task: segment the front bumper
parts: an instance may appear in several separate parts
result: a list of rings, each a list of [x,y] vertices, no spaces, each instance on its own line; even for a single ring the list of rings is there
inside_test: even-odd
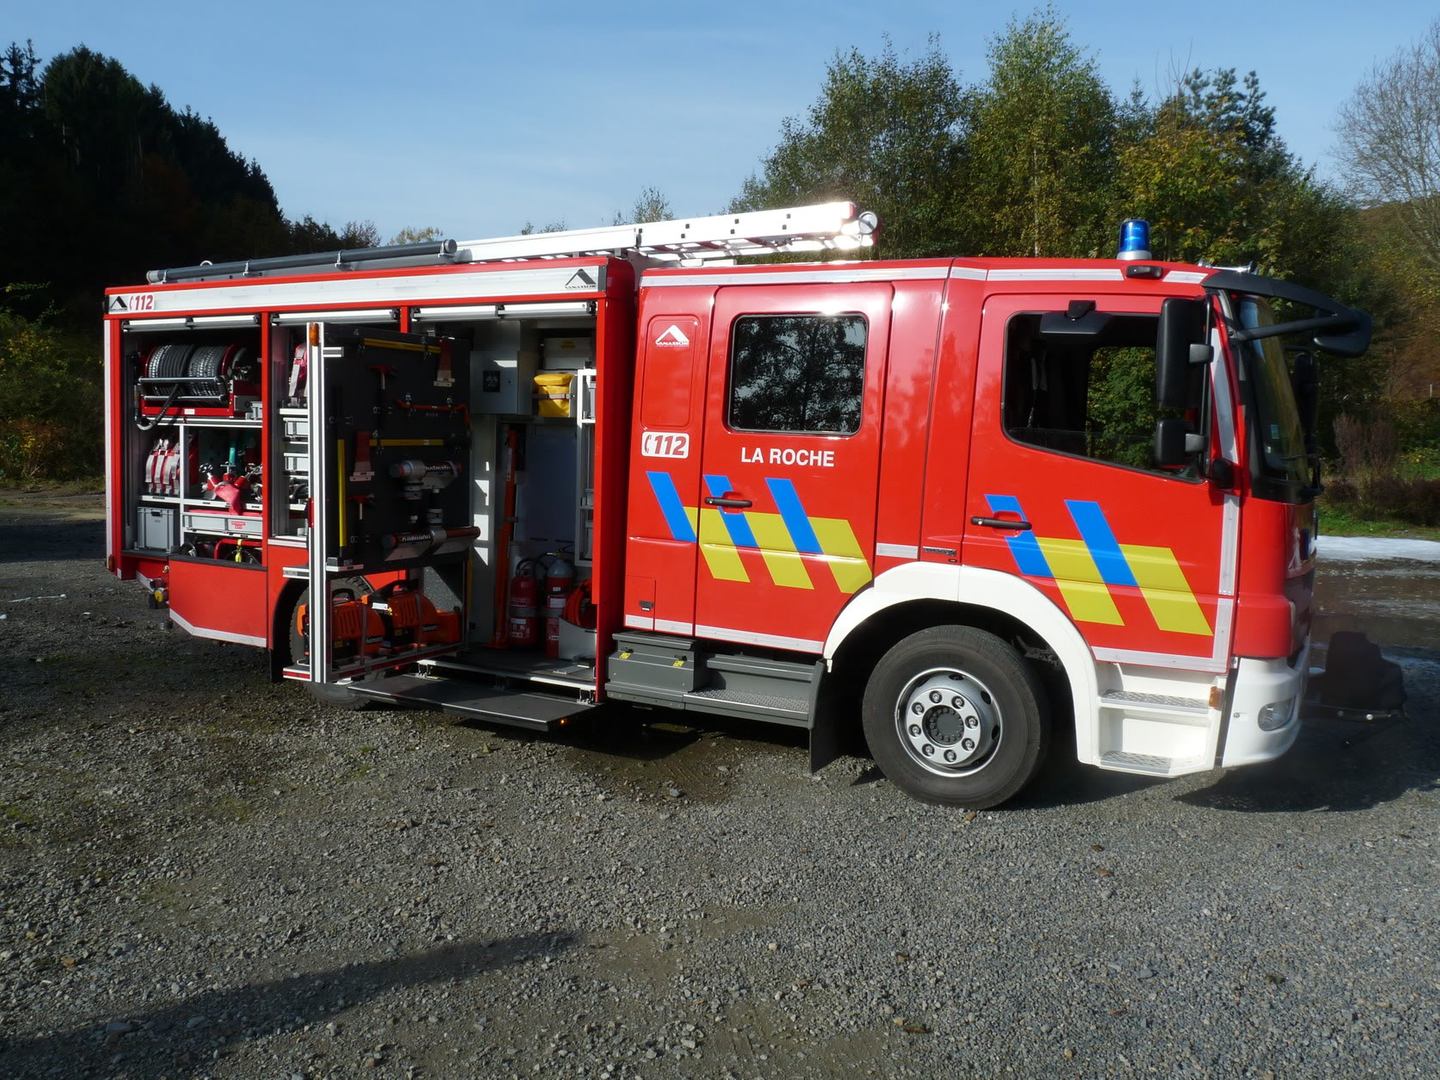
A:
[[[1300,729],[1300,716],[1308,670],[1308,644],[1293,665],[1286,659],[1239,658],[1231,674],[1232,691],[1220,765],[1227,767],[1265,762],[1281,756],[1294,744]],[[1264,730],[1260,725],[1262,712],[1270,705],[1288,702],[1282,722],[1271,730]]]

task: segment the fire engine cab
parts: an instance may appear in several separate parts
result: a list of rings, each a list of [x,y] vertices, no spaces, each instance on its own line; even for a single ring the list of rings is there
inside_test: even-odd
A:
[[[1306,415],[1313,416],[1313,354],[1287,364],[1280,337],[1301,333],[1319,350],[1354,356],[1368,343],[1369,317],[1309,290],[1249,273],[1153,261],[1137,224],[1117,260],[922,259],[735,264],[740,257],[795,251],[870,253],[876,218],[843,204],[464,242],[450,241],[160,270],[106,295],[108,563],[118,577],[138,580],[189,634],[268,648],[273,677],[297,680],[334,705],[415,703],[542,730],[612,700],[809,728],[814,768],[860,731],[885,775],[918,799],[978,808],[1003,802],[1033,778],[1054,732],[1086,764],[1161,777],[1273,759],[1295,741],[1310,647],[1315,525]]]

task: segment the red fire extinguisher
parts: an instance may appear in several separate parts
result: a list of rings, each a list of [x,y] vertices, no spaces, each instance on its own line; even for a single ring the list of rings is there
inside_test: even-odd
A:
[[[514,648],[533,648],[537,642],[539,588],[533,560],[523,560],[517,567],[511,583],[507,636],[508,644]]]
[[[574,572],[572,567],[560,553],[552,554],[546,568],[545,595],[545,651],[547,656],[555,657],[559,655],[559,624],[574,583]]]

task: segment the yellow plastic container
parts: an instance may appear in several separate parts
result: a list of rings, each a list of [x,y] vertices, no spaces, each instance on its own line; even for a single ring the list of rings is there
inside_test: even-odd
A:
[[[537,402],[537,415],[552,417],[571,417],[571,387],[575,376],[573,372],[548,372],[534,376],[534,396]]]

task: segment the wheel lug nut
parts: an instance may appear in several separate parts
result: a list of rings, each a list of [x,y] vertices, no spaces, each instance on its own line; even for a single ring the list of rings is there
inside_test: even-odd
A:
[[[917,724],[913,724],[908,727],[909,734],[913,737],[918,737],[921,733],[921,727]]]
[[[962,747],[967,751],[974,751],[976,743],[973,739],[966,738],[962,742]]]
[[[952,697],[951,707],[957,711],[961,709],[963,705],[963,699],[958,696]]]
[[[923,713],[925,707],[919,702],[915,702],[911,708],[912,712],[918,715]]]
[[[979,724],[978,718],[974,715],[965,718],[965,727],[973,729],[978,728]]]
[[[928,743],[922,746],[922,753],[927,756],[933,756],[935,752],[934,746]]]
[[[942,694],[938,691],[930,691],[929,698],[932,703],[939,704],[942,700]]]
[[[944,752],[944,757],[947,763],[953,763],[957,760],[957,756],[953,750],[948,750]]]

